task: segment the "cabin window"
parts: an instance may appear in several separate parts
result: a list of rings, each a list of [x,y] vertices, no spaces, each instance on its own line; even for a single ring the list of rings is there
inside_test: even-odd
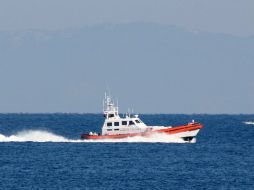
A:
[[[140,123],[140,121],[139,120],[135,120],[136,123]]]
[[[114,131],[119,131],[119,129],[114,129]]]
[[[112,126],[112,122],[108,122],[107,125],[108,127]]]
[[[129,121],[129,125],[134,125],[134,122],[133,121]]]
[[[109,114],[108,118],[109,117],[110,118],[114,117],[114,114]]]
[[[119,126],[119,122],[114,122],[114,126]]]
[[[125,126],[127,125],[127,121],[122,121],[122,125],[126,125]]]
[[[107,129],[107,131],[112,131],[112,129]]]

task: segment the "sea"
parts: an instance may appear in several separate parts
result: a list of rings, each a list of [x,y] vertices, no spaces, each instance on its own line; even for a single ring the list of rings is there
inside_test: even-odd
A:
[[[141,114],[140,118],[148,125],[156,125],[175,126],[184,124],[194,120],[205,125],[197,136],[196,143],[185,143],[173,138],[167,138],[163,135],[149,138],[137,137],[120,140],[102,140],[98,142],[91,140],[80,141],[80,134],[100,130],[105,118],[100,114],[71,114],[67,113],[47,114],[26,114],[0,114],[0,190],[14,190],[18,189],[31,190],[69,189],[74,190],[109,190],[113,189],[120,190],[132,189],[136,190],[143,189],[171,189],[175,190],[184,189],[201,189],[222,190],[231,189],[254,190],[254,115],[209,115],[203,114],[199,115],[163,114]]]

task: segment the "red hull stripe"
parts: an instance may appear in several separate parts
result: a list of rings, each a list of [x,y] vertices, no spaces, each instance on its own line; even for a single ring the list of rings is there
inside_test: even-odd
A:
[[[106,135],[96,135],[82,134],[81,137],[83,139],[106,139],[119,138],[123,138],[137,136],[147,136],[151,135],[155,133],[159,133],[174,134],[184,132],[197,130],[203,128],[203,125],[202,125],[198,123],[192,123],[182,126],[175,127],[163,129],[152,131],[141,133],[134,133],[124,134]]]

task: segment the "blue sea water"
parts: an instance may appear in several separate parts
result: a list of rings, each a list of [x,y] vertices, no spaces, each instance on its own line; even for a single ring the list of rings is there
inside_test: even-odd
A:
[[[173,143],[121,142],[82,142],[78,140],[81,133],[100,129],[104,118],[98,114],[0,114],[0,189],[102,189],[214,189],[254,189],[254,125],[246,125],[243,121],[254,121],[254,115],[141,115],[142,120],[148,125],[180,125],[193,119],[204,124],[204,128],[200,131],[195,144]],[[51,142],[38,142],[40,141],[53,141]]]

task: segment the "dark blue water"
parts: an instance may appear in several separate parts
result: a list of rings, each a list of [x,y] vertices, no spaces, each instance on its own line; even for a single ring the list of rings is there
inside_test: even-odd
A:
[[[126,189],[254,189],[254,125],[246,125],[242,121],[254,121],[254,115],[142,115],[141,117],[146,124],[157,125],[177,125],[185,123],[194,119],[204,124],[205,128],[199,133],[196,144],[143,143],[84,143],[62,142],[4,142],[0,142],[0,189]],[[99,130],[103,122],[102,115],[84,114],[0,114],[0,130],[1,138],[5,140],[18,133],[25,130],[46,131],[51,134],[59,135],[67,139],[78,139],[80,134],[92,130]]]

